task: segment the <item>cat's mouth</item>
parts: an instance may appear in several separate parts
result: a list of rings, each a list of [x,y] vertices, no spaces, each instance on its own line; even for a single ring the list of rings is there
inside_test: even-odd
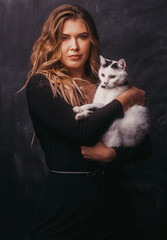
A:
[[[101,85],[101,88],[111,89],[109,88],[112,88],[106,85]]]

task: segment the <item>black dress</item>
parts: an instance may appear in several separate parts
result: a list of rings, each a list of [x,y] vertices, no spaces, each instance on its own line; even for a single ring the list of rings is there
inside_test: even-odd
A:
[[[129,195],[122,185],[120,184],[117,167],[111,164],[106,165],[82,157],[80,145],[92,145],[96,143],[109,126],[115,119],[123,116],[122,106],[118,100],[113,101],[104,107],[98,110],[86,119],[79,121],[75,121],[75,115],[70,104],[66,103],[64,99],[59,96],[53,97],[52,91],[49,82],[45,76],[38,74],[30,79],[27,88],[27,100],[30,114],[36,134],[44,151],[47,163],[50,170],[67,171],[87,171],[110,168],[111,174],[92,176],[69,174],[63,174],[51,173],[47,176],[45,185],[39,200],[34,217],[30,238],[32,240],[115,240],[136,239],[136,227],[134,213]]]

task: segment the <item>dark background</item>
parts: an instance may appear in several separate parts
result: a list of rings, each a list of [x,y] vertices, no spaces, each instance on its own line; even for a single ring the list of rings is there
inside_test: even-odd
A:
[[[98,0],[71,1],[51,0],[0,0],[0,134],[0,228],[0,238],[3,240],[26,240],[29,226],[39,194],[43,185],[44,179],[47,174],[47,167],[45,163],[43,154],[36,139],[31,149],[31,145],[33,130],[27,107],[26,101],[25,90],[18,94],[15,93],[22,87],[26,80],[26,75],[30,69],[29,58],[34,41],[37,39],[41,31],[42,25],[52,10],[59,5],[66,3],[77,4],[83,6],[91,13],[95,20],[101,41],[101,53],[104,57],[117,60],[124,58],[127,63],[130,82],[147,91],[147,105],[149,109],[151,121],[150,134],[153,145],[153,156],[146,161],[130,164],[125,169],[130,179],[131,191],[137,216],[137,220],[140,240],[149,239],[167,239],[161,235],[167,226],[167,181],[167,73],[166,69],[167,61],[167,33],[165,28],[167,21],[167,0],[108,0],[104,1]]]

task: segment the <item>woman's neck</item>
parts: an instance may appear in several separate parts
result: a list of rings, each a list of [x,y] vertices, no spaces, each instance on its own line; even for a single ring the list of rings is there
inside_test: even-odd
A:
[[[86,79],[86,75],[84,71],[85,70],[77,69],[73,69],[71,70],[70,68],[70,73],[72,78],[77,78]]]

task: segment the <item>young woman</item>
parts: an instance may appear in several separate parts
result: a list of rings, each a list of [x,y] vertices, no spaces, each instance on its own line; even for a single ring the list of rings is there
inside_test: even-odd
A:
[[[104,107],[98,110],[87,119],[80,121],[75,120],[74,106],[84,104],[92,101],[98,81],[97,74],[99,66],[99,40],[94,22],[92,18],[86,10],[78,6],[68,5],[62,5],[54,10],[44,24],[41,35],[34,45],[31,57],[32,69],[29,74],[26,85],[27,93],[27,100],[30,114],[36,134],[44,151],[46,159],[50,172],[48,176],[35,213],[30,239],[33,240],[89,240],[136,239],[136,230],[134,214],[130,199],[128,194],[118,181],[116,164],[117,162],[117,152],[112,148],[107,148],[100,140],[101,136],[115,119],[123,117],[125,110],[134,104],[138,104],[143,105],[145,101],[145,92],[139,89],[132,87],[113,101]]]

